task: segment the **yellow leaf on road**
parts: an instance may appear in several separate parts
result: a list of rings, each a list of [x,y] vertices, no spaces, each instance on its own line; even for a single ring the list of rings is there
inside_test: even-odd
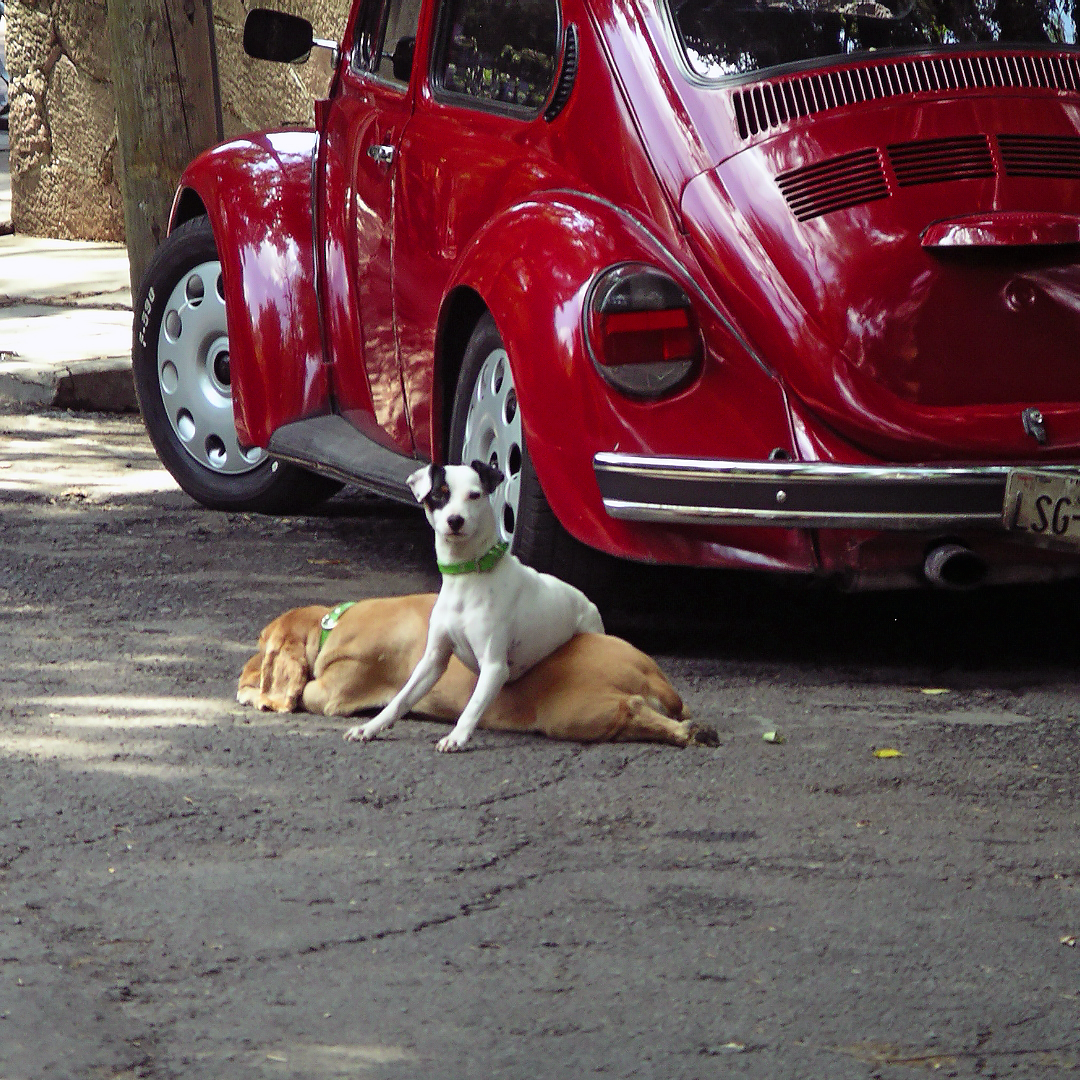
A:
[[[878,748],[873,751],[875,758],[892,758],[905,756],[902,752],[894,748]]]

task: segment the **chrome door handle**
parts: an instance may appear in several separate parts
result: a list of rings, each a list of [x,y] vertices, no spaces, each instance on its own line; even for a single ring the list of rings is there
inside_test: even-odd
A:
[[[380,145],[376,144],[369,147],[367,151],[369,157],[371,157],[376,164],[387,165],[392,163],[394,155],[394,147],[390,145]]]

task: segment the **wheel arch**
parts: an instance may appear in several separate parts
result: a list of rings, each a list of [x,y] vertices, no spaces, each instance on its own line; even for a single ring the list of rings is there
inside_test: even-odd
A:
[[[193,188],[181,186],[176,193],[169,223],[169,230],[170,234],[182,225],[199,217],[209,216],[205,203],[198,193]]]
[[[435,366],[433,384],[435,399],[432,410],[433,425],[439,425],[433,433],[432,446],[443,462],[448,461],[450,430],[455,391],[468,343],[478,323],[490,311],[482,296],[472,286],[460,285],[450,291],[443,305],[437,332],[434,362]]]
[[[486,224],[464,251],[446,295],[439,323],[435,393],[442,396],[432,412],[442,427],[432,441],[446,453],[454,392],[468,337],[485,311],[490,313],[505,343],[519,399],[530,456],[546,498],[563,527],[577,539],[599,549],[618,550],[610,531],[619,526],[605,513],[592,466],[593,441],[611,427],[610,395],[599,383],[587,354],[581,317],[590,284],[604,268],[623,261],[646,260],[662,266],[677,264],[676,258],[626,212],[605,201],[583,193],[562,190],[544,193],[514,206]]]

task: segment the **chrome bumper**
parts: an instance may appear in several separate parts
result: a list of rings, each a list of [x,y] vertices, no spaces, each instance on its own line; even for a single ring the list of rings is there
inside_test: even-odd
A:
[[[683,524],[841,528],[907,531],[966,527],[1003,528],[1002,516],[1008,465],[960,466],[863,466],[811,462],[684,459],[601,452],[594,457],[594,469],[608,515],[621,520]],[[1055,471],[1075,471],[1077,466],[1054,466]]]

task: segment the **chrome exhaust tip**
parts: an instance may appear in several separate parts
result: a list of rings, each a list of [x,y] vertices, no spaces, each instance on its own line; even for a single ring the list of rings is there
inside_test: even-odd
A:
[[[988,573],[988,567],[984,560],[968,548],[956,543],[943,543],[932,549],[926,557],[923,569],[924,576],[929,583],[937,587],[955,590],[974,589],[984,582]]]

